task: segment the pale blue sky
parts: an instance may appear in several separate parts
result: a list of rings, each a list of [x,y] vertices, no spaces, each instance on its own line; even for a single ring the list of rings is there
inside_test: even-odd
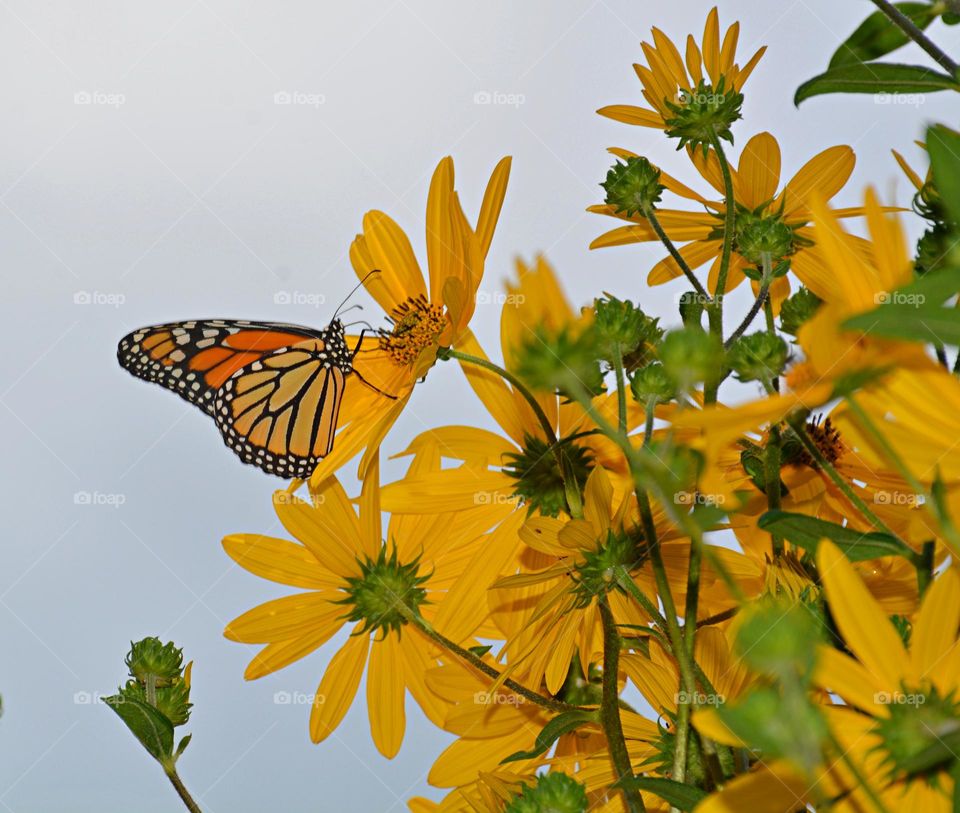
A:
[[[494,294],[516,255],[547,251],[576,303],[608,289],[672,320],[675,287],[644,291],[646,268],[663,253],[652,247],[590,254],[586,244],[607,225],[583,209],[597,200],[611,145],[628,147],[693,180],[683,161],[657,133],[610,122],[592,113],[601,104],[640,101],[631,66],[652,23],[675,35],[701,29],[708,3],[599,0],[330,2],[183,0],[154,3],[6,0],[0,4],[0,240],[5,278],[0,397],[5,477],[0,500],[6,520],[0,588],[0,686],[7,710],[0,724],[0,812],[157,813],[179,809],[159,770],[106,708],[74,700],[111,691],[121,678],[128,639],[153,634],[176,639],[194,661],[194,738],[182,771],[206,811],[401,810],[408,795],[427,792],[425,773],[448,737],[430,728],[409,703],[407,740],[397,760],[382,760],[369,741],[364,703],[358,701],[333,739],[314,747],[307,737],[308,706],[274,704],[275,692],[313,692],[335,645],[274,676],[250,685],[241,675],[254,650],[222,639],[224,622],[282,590],[233,567],[218,543],[225,532],[278,532],[269,499],[276,481],[236,462],[207,418],[162,390],[134,381],[114,363],[115,342],[133,326],[190,317],[258,318],[322,324],[354,281],[345,255],[365,209],[391,212],[422,252],[423,207],[429,175],[440,156],[454,154],[464,205],[474,215],[487,174],[502,154],[514,155],[513,178],[481,290]],[[860,162],[842,204],[855,204],[867,179],[909,197],[887,150],[893,145],[914,156],[924,116],[955,122],[955,96],[931,96],[919,109],[854,97],[813,99],[799,113],[790,101],[796,84],[822,69],[841,38],[873,7],[866,0],[721,3],[721,22],[742,18],[742,51],[772,46],[750,82],[737,144],[764,128],[781,139],[786,175],[821,148],[844,142],[854,145]],[[385,448],[397,452],[417,431],[449,421],[490,423],[455,369],[439,369],[418,391]],[[494,348],[499,306],[479,307],[475,330]],[[77,492],[98,493],[107,504],[76,504]],[[956,33],[939,25],[932,36],[956,47]],[[517,104],[476,104],[475,93],[499,93],[498,100]],[[297,93],[296,104],[274,104],[277,92]],[[280,291],[300,304],[281,304]]]

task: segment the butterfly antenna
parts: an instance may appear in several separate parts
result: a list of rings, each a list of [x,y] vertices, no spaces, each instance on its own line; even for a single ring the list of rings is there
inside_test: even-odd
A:
[[[347,328],[357,325],[363,325],[372,332],[376,329],[368,322],[364,320],[357,320],[350,323],[345,324],[344,327]]]
[[[366,274],[348,294],[338,307],[331,318],[331,321],[336,319],[341,310],[358,289],[363,286],[370,277],[375,274],[382,273],[378,270],[372,270]]]

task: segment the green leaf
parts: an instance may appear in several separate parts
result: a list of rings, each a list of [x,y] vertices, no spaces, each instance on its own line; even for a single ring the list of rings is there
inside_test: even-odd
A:
[[[163,763],[171,759],[174,739],[174,727],[167,718],[151,705],[122,695],[115,695],[110,697],[104,698],[104,702],[117,713],[134,735],[154,758]]]
[[[550,720],[544,727],[538,735],[533,748],[528,751],[518,751],[502,760],[500,764],[536,758],[543,754],[562,736],[573,731],[587,723],[595,723],[598,719],[598,711],[589,711],[577,710],[562,713]]]
[[[888,304],[871,311],[847,319],[842,326],[846,330],[859,331],[884,338],[957,346],[960,345],[960,309],[939,307],[935,305],[920,306],[907,304]]]
[[[940,305],[960,292],[960,267],[945,267],[923,274],[910,283],[889,294],[884,295],[884,299],[888,299],[893,303],[907,304],[912,303]]]
[[[955,80],[948,75],[920,66],[883,63],[858,63],[831,69],[805,82],[797,88],[794,101],[796,105],[805,100],[814,96],[833,93],[912,94],[960,88]]]
[[[187,734],[180,740],[173,758],[175,762],[179,758],[186,749],[192,739],[192,734]]]
[[[708,794],[702,789],[666,778],[643,776],[625,777],[614,784],[612,788],[634,789],[651,793],[664,800],[672,807],[682,811],[692,811]]]
[[[895,555],[903,556],[912,560],[916,555],[913,550],[891,535],[880,532],[862,532],[803,514],[774,510],[762,515],[757,523],[760,528],[777,535],[815,555],[820,539],[827,538],[839,547],[850,561],[854,562]]]
[[[876,11],[867,18],[835,52],[829,63],[831,69],[861,62],[867,62],[887,54],[907,44],[910,38],[881,11]],[[932,4],[920,2],[901,2],[894,5],[920,28],[925,29],[937,16],[937,12]]]
[[[960,222],[960,134],[938,123],[927,130],[926,143],[935,187],[955,222]]]

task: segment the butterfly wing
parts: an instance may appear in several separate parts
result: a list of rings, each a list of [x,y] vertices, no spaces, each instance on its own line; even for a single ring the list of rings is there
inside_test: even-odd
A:
[[[141,328],[130,333],[121,340],[118,346],[118,359],[121,366],[137,377],[164,386],[213,415],[215,393],[236,371],[284,347],[288,347],[309,339],[322,338],[324,332],[291,324],[234,320],[196,320],[170,323]]]
[[[341,335],[322,339],[311,339],[274,352],[235,371],[223,384],[214,398],[214,417],[226,443],[244,462],[258,466],[265,472],[286,478],[308,478],[318,462],[332,450],[336,431],[339,409],[350,368],[350,356]]]

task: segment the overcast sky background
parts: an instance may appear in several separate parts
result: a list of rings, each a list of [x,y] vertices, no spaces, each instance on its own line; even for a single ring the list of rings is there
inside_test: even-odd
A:
[[[603,290],[639,298],[645,308],[673,319],[676,286],[643,291],[646,268],[664,253],[653,246],[589,253],[586,244],[610,223],[583,211],[599,198],[611,144],[643,152],[695,184],[699,180],[658,133],[607,121],[592,112],[603,104],[641,101],[632,66],[653,23],[675,37],[701,30],[708,3],[595,0],[331,2],[179,0],[156,3],[0,0],[0,247],[4,278],[0,395],[4,480],[0,501],[6,521],[0,577],[0,686],[6,710],[0,724],[0,812],[165,813],[179,804],[160,771],[107,708],[83,701],[117,687],[129,639],[155,634],[176,640],[194,661],[194,738],[181,770],[205,811],[403,810],[410,794],[429,793],[425,774],[448,738],[427,725],[410,702],[405,746],[393,762],[380,758],[370,741],[362,695],[334,737],[318,747],[308,742],[308,705],[274,703],[276,692],[312,693],[337,643],[272,677],[246,684],[241,674],[255,650],[223,639],[225,622],[283,590],[234,567],[219,545],[225,532],[278,532],[269,495],[279,482],[237,462],[207,418],[172,395],[133,380],[115,364],[115,342],[136,325],[194,317],[258,318],[321,325],[355,281],[346,254],[365,210],[378,207],[394,215],[423,257],[423,212],[429,177],[440,156],[453,154],[463,203],[473,218],[489,172],[502,154],[514,155],[513,176],[481,290],[494,295],[516,256],[548,252],[576,304]],[[925,117],[955,123],[955,96],[930,96],[920,107],[878,104],[870,97],[820,97],[795,110],[794,87],[823,68],[837,45],[873,7],[867,1],[725,2],[721,4],[721,23],[742,19],[741,62],[763,42],[772,46],[749,83],[737,145],[764,128],[779,136],[787,177],[815,152],[838,143],[853,144],[860,162],[840,205],[856,204],[868,179],[906,204],[909,191],[888,153],[895,146],[916,160]],[[446,422],[490,422],[453,366],[433,371],[387,440],[386,452],[399,451],[416,432]],[[499,305],[480,306],[474,329],[495,353]],[[476,104],[476,93],[514,94],[519,104]],[[956,51],[956,31],[935,25],[931,35]],[[274,104],[283,91],[315,104]],[[76,504],[83,491],[111,504]],[[279,304],[281,291],[303,304]]]

